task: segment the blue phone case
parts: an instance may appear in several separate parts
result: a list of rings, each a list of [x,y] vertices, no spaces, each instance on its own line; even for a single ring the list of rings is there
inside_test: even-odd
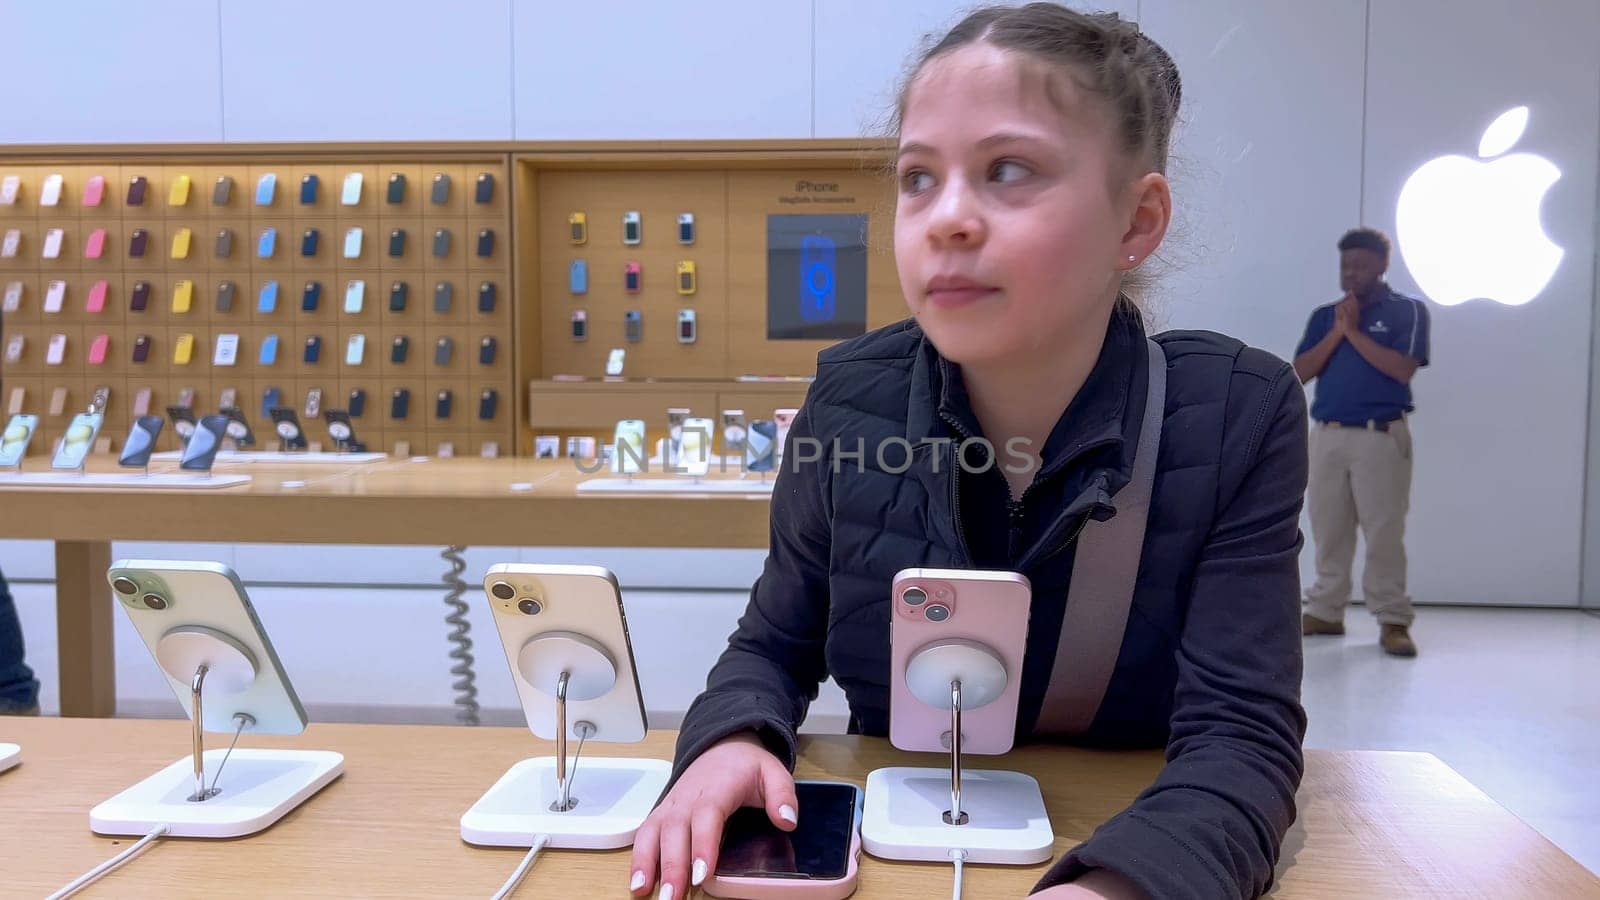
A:
[[[275,365],[279,342],[279,337],[275,334],[269,334],[262,341],[259,354],[258,365],[263,366],[270,366]]]
[[[493,336],[484,338],[480,345],[479,363],[483,365],[492,365],[495,358],[497,347],[497,341]]]
[[[436,313],[444,314],[450,311],[453,300],[453,284],[447,281],[437,283],[434,298],[434,309]]]
[[[264,420],[270,418],[270,410],[281,405],[281,390],[275,387],[270,387],[263,392],[262,409],[261,415]]]
[[[495,283],[486,281],[480,284],[478,295],[478,309],[480,313],[491,313],[495,310],[497,290]]]
[[[306,340],[304,355],[304,363],[313,364],[318,362],[320,357],[321,339],[319,336],[312,336]]]
[[[391,233],[388,246],[388,256],[397,258],[404,255],[407,232],[403,229],[393,229]]]
[[[496,414],[498,393],[493,389],[485,389],[480,396],[479,413],[480,420],[489,421],[493,420]]]
[[[481,258],[486,258],[493,255],[495,236],[493,231],[489,229],[484,229],[479,232],[477,242],[476,255]]]
[[[408,284],[402,280],[392,285],[389,302],[389,310],[393,312],[401,312],[405,310],[407,305],[409,290]]]
[[[404,419],[407,417],[409,402],[409,390],[404,388],[395,390],[392,396],[391,409],[391,418],[396,419]]]
[[[267,281],[262,287],[258,299],[257,311],[261,313],[271,313],[275,311],[278,297],[278,281]]]
[[[269,258],[273,256],[275,251],[276,229],[273,227],[266,227],[261,233],[258,242],[257,254],[259,258]]]
[[[304,288],[302,300],[302,310],[306,312],[312,312],[317,309],[320,301],[321,287],[320,282],[313,281],[308,283]]]
[[[315,174],[309,174],[302,179],[300,193],[300,204],[305,205],[311,205],[316,203],[319,184],[319,177]]]
[[[362,389],[358,389],[351,390],[348,406],[348,414],[353,418],[359,418],[363,416],[366,396],[366,392]]]
[[[319,243],[320,233],[318,229],[313,228],[305,230],[303,237],[301,248],[301,255],[304,257],[313,257],[317,254]]]
[[[255,199],[256,206],[269,206],[273,203],[277,176],[273,173],[265,173],[258,182]]]
[[[586,293],[588,285],[588,276],[586,260],[581,259],[572,260],[569,270],[569,292],[576,295]]]

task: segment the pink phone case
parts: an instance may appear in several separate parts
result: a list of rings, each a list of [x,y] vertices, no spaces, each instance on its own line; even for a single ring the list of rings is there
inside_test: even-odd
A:
[[[714,873],[701,885],[706,896],[721,898],[738,898],[742,900],[842,900],[851,896],[857,888],[858,866],[861,849],[861,832],[859,826],[853,831],[846,873],[842,878],[830,881],[795,879],[739,877],[720,876]]]
[[[88,354],[88,364],[93,365],[102,365],[106,357],[109,345],[109,335],[100,333],[91,343]]]
[[[98,280],[91,287],[86,300],[86,313],[99,313],[103,311],[108,287],[106,280]]]
[[[98,207],[102,201],[105,181],[102,175],[94,175],[88,179],[85,185],[82,197],[82,207]]]
[[[86,241],[84,255],[85,259],[99,259],[103,254],[106,236],[106,231],[102,227],[92,231]]]
[[[963,712],[963,753],[994,755],[1006,753],[1012,748],[1031,598],[1031,586],[1025,576],[1014,572],[912,568],[901,571],[893,581],[891,603],[891,712],[890,737],[892,745],[906,751],[949,752],[941,739],[951,728],[951,712],[929,706],[914,698],[906,684],[906,666],[919,651],[933,644],[954,640],[981,643],[999,655],[1007,674],[1005,689],[996,700],[980,708]],[[914,586],[926,592],[927,599],[918,605],[905,602],[906,590]],[[925,611],[938,605],[950,611],[944,621],[932,621]]]

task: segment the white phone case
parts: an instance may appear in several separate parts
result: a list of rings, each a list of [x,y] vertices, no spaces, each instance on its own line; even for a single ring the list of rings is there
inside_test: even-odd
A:
[[[59,205],[63,184],[63,176],[59,174],[50,174],[45,180],[41,189],[39,203],[41,207],[53,207]]]
[[[628,245],[636,245],[642,242],[642,223],[640,213],[636,211],[626,211],[623,218],[624,226],[624,237],[623,242]],[[628,235],[631,229],[632,235]]]
[[[252,680],[235,682],[208,677],[203,696],[203,727],[210,731],[232,733],[235,729],[234,714],[246,713],[256,721],[249,731],[259,734],[300,734],[308,719],[260,622],[237,575],[227,565],[210,561],[118,560],[106,574],[113,593],[150,651],[160,662],[162,639],[176,632],[200,632],[219,637],[254,663],[255,675]],[[163,670],[173,694],[185,711],[191,711],[191,675],[179,678]],[[127,578],[137,589],[131,597],[115,589],[120,578]],[[154,609],[142,599],[150,593],[161,597],[165,608]],[[230,671],[219,667],[218,674]]]
[[[365,281],[357,279],[348,283],[344,301],[344,311],[348,314],[359,314],[362,310],[364,303]]]
[[[62,364],[66,348],[67,337],[63,334],[54,334],[47,345],[46,364],[52,366],[58,366]]]
[[[52,228],[47,231],[40,258],[49,259],[57,259],[60,255],[64,237],[64,231],[59,228]]]
[[[25,347],[25,336],[19,334],[11,337],[7,344],[4,358],[6,363],[11,364],[15,364],[21,360]]]
[[[345,361],[348,366],[360,366],[364,357],[365,338],[364,334],[353,334],[348,341]]]
[[[24,287],[21,281],[8,282],[4,294],[3,305],[0,305],[0,311],[11,313],[17,312],[20,308]]]
[[[364,230],[360,227],[351,227],[347,232],[344,243],[343,256],[347,259],[356,259],[361,256]]]
[[[0,180],[0,205],[10,206],[15,204],[20,188],[20,177],[16,175],[9,175]]]
[[[221,334],[217,336],[213,365],[218,367],[227,366],[235,366],[237,361],[239,334]]]
[[[42,307],[45,313],[56,314],[60,313],[64,305],[66,282],[61,280],[55,280],[48,283],[46,296]]]
[[[359,172],[353,172],[346,175],[341,192],[341,204],[347,206],[354,206],[360,203],[363,184],[363,174]]]
[[[19,229],[12,228],[6,231],[3,239],[0,243],[0,258],[15,258],[20,248],[21,233]]]
[[[531,732],[547,741],[556,737],[554,692],[561,670],[575,659],[580,661],[569,691],[567,718],[569,737],[578,737],[574,727],[582,720],[597,727],[590,740],[631,743],[644,739],[647,725],[618,583],[609,569],[592,566],[520,564],[492,565],[484,579],[485,590]],[[594,676],[596,668],[602,669],[608,660],[616,673],[608,688]]]

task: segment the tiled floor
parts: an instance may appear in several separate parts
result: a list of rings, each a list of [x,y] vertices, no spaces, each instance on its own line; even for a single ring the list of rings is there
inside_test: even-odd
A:
[[[1363,609],[1353,608],[1346,617],[1347,636],[1307,638],[1304,701],[1310,720],[1306,746],[1335,749],[1392,749],[1430,751],[1592,870],[1600,874],[1600,644],[1600,617],[1569,611],[1423,607],[1412,630],[1421,652],[1414,661],[1390,658],[1377,649],[1377,625]]]

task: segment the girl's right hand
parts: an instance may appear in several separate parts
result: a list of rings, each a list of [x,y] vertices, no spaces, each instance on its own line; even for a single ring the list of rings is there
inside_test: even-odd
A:
[[[793,778],[782,762],[769,752],[753,732],[742,732],[723,739],[702,753],[686,770],[638,830],[633,846],[630,890],[635,896],[648,892],[659,878],[661,886],[657,900],[684,900],[691,885],[698,887],[715,868],[725,821],[737,809],[744,806],[763,808],[776,828],[791,832],[797,823],[797,799]]]

